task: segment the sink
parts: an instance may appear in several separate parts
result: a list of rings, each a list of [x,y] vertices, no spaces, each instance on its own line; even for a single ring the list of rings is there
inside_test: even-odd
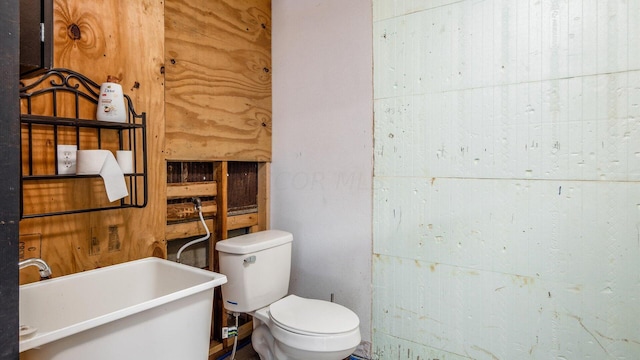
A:
[[[224,275],[157,258],[147,258],[20,286],[19,295],[21,334],[25,328],[27,334],[21,337],[19,346],[22,360],[57,359],[61,360],[90,359],[97,360],[120,359],[207,359],[208,355],[214,288],[227,282]]]

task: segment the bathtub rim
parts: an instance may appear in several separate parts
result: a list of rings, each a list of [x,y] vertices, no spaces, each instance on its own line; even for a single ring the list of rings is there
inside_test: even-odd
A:
[[[219,286],[227,282],[226,275],[177,263],[168,260],[154,257],[145,258],[108,266],[83,272],[63,276],[44,281],[21,285],[21,290],[35,287],[46,286],[48,282],[54,282],[58,280],[69,280],[76,278],[90,276],[96,272],[108,271],[117,268],[131,267],[146,262],[158,263],[178,269],[195,273],[211,278],[210,280],[202,283],[133,305],[96,317],[54,330],[41,333],[37,331],[34,336],[19,341],[19,352],[23,352],[102,325],[175,301]]]

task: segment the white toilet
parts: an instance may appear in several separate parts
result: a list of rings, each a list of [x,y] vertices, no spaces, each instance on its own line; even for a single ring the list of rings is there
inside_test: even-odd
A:
[[[287,295],[290,275],[292,234],[284,231],[268,230],[240,236],[217,242],[216,249],[219,253],[220,272],[227,276],[228,282],[222,286],[222,295],[225,308],[229,311],[239,313],[248,313],[254,317],[254,328],[252,336],[252,345],[262,360],[341,360],[351,355],[360,342],[359,319],[355,313],[343,306],[327,301],[302,298],[294,295]]]

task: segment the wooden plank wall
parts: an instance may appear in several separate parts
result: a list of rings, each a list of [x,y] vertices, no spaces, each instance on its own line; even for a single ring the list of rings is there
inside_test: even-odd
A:
[[[149,256],[165,257],[166,248],[164,238],[164,228],[166,212],[166,197],[165,190],[166,168],[163,152],[164,142],[164,80],[163,76],[164,46],[164,5],[162,0],[126,1],[113,0],[89,1],[56,0],[54,4],[54,66],[69,68],[84,74],[98,83],[105,81],[107,75],[113,75],[121,79],[124,91],[131,97],[137,112],[147,112],[147,122],[149,173],[149,203],[145,209],[128,209],[24,220],[20,222],[20,237],[25,256],[42,256],[51,266],[55,277]],[[36,269],[26,269],[21,272],[21,283],[38,279]],[[49,188],[44,187],[31,190],[36,198],[45,196]]]
[[[110,74],[120,78],[125,93],[132,97],[137,112],[147,112],[147,124],[149,175],[149,203],[145,209],[126,209],[24,220],[20,222],[20,248],[24,257],[36,256],[44,258],[52,266],[55,277],[150,256],[166,257],[166,237],[165,230],[167,211],[166,160],[189,160],[271,161],[271,0],[192,0],[88,1],[54,0],[54,66],[73,69],[100,83]],[[43,186],[30,190],[33,199],[45,198],[60,188]],[[38,280],[36,269],[26,269],[21,272],[21,283]],[[69,201],[75,204],[84,200],[77,198]]]
[[[165,5],[166,121],[166,155],[169,160],[217,160],[270,161],[271,157],[271,0],[166,0]]]

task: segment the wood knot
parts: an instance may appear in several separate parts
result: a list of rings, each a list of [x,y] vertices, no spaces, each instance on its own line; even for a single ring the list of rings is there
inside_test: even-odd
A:
[[[73,23],[67,27],[67,34],[71,40],[79,40],[81,37],[81,32],[80,28],[77,24]]]

